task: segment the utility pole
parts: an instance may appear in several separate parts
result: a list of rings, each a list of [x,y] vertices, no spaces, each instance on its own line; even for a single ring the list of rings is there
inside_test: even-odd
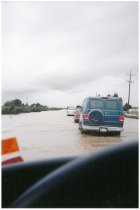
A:
[[[127,81],[129,84],[128,99],[128,108],[130,104],[130,95],[131,83],[133,83],[133,81],[131,79],[134,74],[131,73],[131,69],[130,68],[130,73],[126,75],[129,75],[129,81]]]

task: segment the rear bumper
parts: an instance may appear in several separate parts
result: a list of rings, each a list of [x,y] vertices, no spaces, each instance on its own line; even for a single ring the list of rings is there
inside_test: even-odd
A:
[[[79,122],[80,120],[81,119],[75,118],[74,117],[75,122]]]
[[[83,130],[86,131],[91,131],[106,132],[120,132],[124,130],[124,128],[122,127],[115,127],[101,126],[90,126],[82,125]]]
[[[67,116],[74,116],[75,112],[70,111],[72,112],[68,111],[67,111]]]

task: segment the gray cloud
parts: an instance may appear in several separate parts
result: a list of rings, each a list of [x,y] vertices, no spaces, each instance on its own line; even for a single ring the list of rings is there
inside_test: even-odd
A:
[[[49,101],[55,102],[56,94],[60,92],[60,98],[61,104],[65,103],[65,98],[67,94],[71,97],[71,101],[80,99],[90,92],[89,86],[96,95],[97,87],[105,93],[105,84],[103,84],[104,78],[110,78],[115,81],[116,78],[127,80],[124,75],[129,72],[131,68],[134,73],[138,76],[138,2],[85,2],[52,2],[3,2],[2,5],[2,94],[3,98],[14,97],[27,97],[37,98],[46,104]],[[125,100],[127,93],[127,89],[120,88],[118,91],[120,91]],[[134,88],[138,93],[138,82],[135,81]],[[45,94],[50,95],[49,99]],[[108,91],[112,88],[108,87]],[[44,94],[44,97],[39,97]],[[135,99],[132,94],[133,100]],[[75,94],[75,96],[69,94]]]

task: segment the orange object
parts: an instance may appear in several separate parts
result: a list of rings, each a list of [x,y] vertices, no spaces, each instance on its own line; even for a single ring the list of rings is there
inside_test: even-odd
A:
[[[3,139],[2,142],[2,155],[5,154],[11,153],[14,152],[19,151],[19,149],[16,138],[14,136],[13,138]]]

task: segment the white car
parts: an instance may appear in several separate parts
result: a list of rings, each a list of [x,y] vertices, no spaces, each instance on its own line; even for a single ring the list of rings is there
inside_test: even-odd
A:
[[[67,116],[74,116],[75,112],[76,112],[76,108],[71,106],[67,107]]]

